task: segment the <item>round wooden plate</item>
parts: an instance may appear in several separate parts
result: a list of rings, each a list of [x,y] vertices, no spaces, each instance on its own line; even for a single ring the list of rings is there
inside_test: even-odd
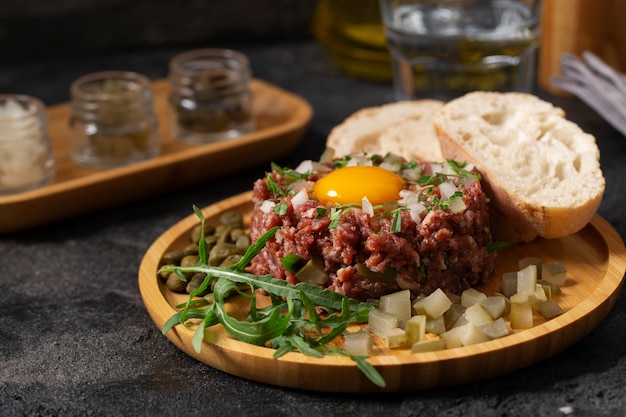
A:
[[[498,290],[502,273],[517,270],[517,260],[527,256],[541,257],[544,261],[561,261],[567,267],[568,277],[558,301],[565,311],[562,315],[547,321],[537,320],[536,326],[530,329],[517,331],[506,337],[470,346],[412,355],[408,349],[390,350],[381,343],[377,343],[369,360],[387,381],[383,390],[371,383],[348,357],[329,356],[319,359],[297,353],[290,353],[278,359],[273,359],[274,349],[243,343],[231,338],[219,324],[210,329],[216,334],[212,343],[204,343],[200,354],[194,351],[191,341],[195,328],[177,326],[166,334],[167,338],[185,353],[219,370],[255,381],[292,388],[332,392],[362,392],[414,390],[460,384],[504,374],[544,360],[567,348],[588,334],[609,312],[616,300],[626,271],[626,252],[621,237],[604,219],[596,215],[588,225],[576,234],[556,240],[539,239],[527,244],[514,245],[499,254],[497,274],[491,281],[478,289],[490,295]],[[139,289],[148,312],[159,329],[176,311],[175,306],[186,300],[187,296],[170,292],[157,277],[159,261],[166,252],[185,247],[189,242],[189,231],[200,222],[194,213],[167,230],[153,243],[143,258],[139,271]],[[226,209],[240,210],[248,221],[252,208],[251,193],[247,192],[219,202],[203,209],[208,222],[218,223],[219,214]],[[247,308],[240,296],[232,300],[233,308],[245,317]]]

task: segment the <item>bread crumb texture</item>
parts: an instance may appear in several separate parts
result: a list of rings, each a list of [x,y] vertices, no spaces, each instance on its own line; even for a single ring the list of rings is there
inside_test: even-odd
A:
[[[468,94],[447,104],[436,117],[436,125],[441,132],[472,156],[478,166],[501,184],[505,184],[509,192],[531,204],[552,207],[574,207],[586,204],[590,200],[603,193],[605,184],[599,162],[599,151],[594,137],[584,131],[576,124],[566,119],[561,109],[532,95],[519,93],[491,93],[481,92]]]

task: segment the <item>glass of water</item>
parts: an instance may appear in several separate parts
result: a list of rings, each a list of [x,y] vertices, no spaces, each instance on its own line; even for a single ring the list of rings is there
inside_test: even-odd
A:
[[[394,76],[394,93],[397,100],[432,98],[446,101],[472,91],[512,91],[529,92],[533,88],[536,69],[535,62],[540,33],[541,0],[380,0],[381,11],[388,47],[391,53]]]

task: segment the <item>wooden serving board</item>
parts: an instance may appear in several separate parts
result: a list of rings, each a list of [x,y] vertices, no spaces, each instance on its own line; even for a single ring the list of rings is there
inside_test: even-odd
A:
[[[155,112],[158,118],[161,147],[160,154],[152,159],[121,167],[108,169],[96,169],[78,165],[70,157],[68,140],[69,122],[71,114],[70,105],[66,103],[52,106],[48,109],[49,129],[56,161],[56,176],[52,183],[37,189],[16,194],[0,195],[0,233],[14,232],[96,210],[109,207],[205,181],[257,165],[262,165],[287,154],[295,147],[304,134],[312,116],[312,107],[304,99],[263,81],[254,79],[250,85],[253,95],[253,115],[256,125],[255,130],[238,138],[205,144],[189,144],[175,140],[170,134],[170,123],[168,109],[169,83],[165,80],[156,81],[153,85]]]
[[[616,301],[626,270],[626,252],[622,239],[606,220],[596,215],[584,229],[568,237],[552,240],[539,239],[527,244],[514,245],[499,254],[497,272],[492,280],[478,289],[488,294],[498,291],[502,273],[517,270],[517,260],[527,256],[539,257],[547,261],[562,261],[567,268],[568,276],[558,301],[565,311],[562,315],[547,321],[538,321],[536,326],[530,329],[517,331],[506,337],[470,346],[434,352],[411,354],[408,349],[389,349],[382,343],[377,343],[369,360],[378,370],[386,381],[386,387],[382,390],[370,382],[349,358],[338,356],[329,356],[319,359],[297,353],[290,353],[278,359],[273,358],[274,349],[251,345],[232,339],[219,324],[211,328],[215,335],[213,343],[204,343],[200,353],[196,353],[191,344],[194,328],[177,326],[166,334],[168,339],[187,354],[213,367],[234,375],[260,382],[292,388],[332,392],[364,392],[413,390],[449,386],[483,379],[514,371],[546,359],[567,348],[588,334],[608,313]],[[185,301],[187,296],[170,292],[156,276],[160,260],[167,251],[184,248],[189,242],[189,232],[200,221],[192,214],[169,229],[153,243],[143,258],[138,275],[140,292],[147,310],[159,329],[176,311],[174,306]],[[252,208],[251,193],[247,192],[214,204],[203,210],[208,221],[217,224],[219,214],[226,209],[240,210],[248,221]],[[232,308],[246,317],[246,302],[240,297],[233,297]]]

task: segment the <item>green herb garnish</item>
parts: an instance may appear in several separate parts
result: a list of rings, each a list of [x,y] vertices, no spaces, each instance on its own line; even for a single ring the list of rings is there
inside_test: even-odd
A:
[[[286,202],[279,202],[279,203],[275,205],[273,209],[272,208],[273,213],[280,215],[283,215],[287,213],[288,205]]]
[[[486,244],[486,249],[487,253],[491,253],[506,249],[507,248],[513,245],[513,242],[495,241],[491,241]]]
[[[294,273],[298,272],[306,262],[302,257],[296,254],[291,254],[283,257],[280,260],[283,265],[287,271]]]
[[[286,193],[271,176],[271,173],[267,172],[266,175],[265,180],[266,186],[269,191],[284,197],[287,195]]]
[[[217,267],[208,265],[209,251],[203,232],[199,244],[199,260],[196,265],[187,267],[173,266],[163,266],[159,272],[174,272],[181,278],[184,273],[197,272],[206,274],[206,278],[198,289],[189,294],[188,302],[177,306],[180,310],[166,321],[162,329],[163,335],[177,325],[189,326],[188,319],[200,320],[192,339],[192,344],[196,352],[200,352],[203,342],[211,337],[208,333],[211,326],[221,324],[232,337],[243,342],[277,349],[273,357],[277,358],[293,350],[315,357],[331,354],[345,355],[354,360],[360,370],[376,385],[384,388],[385,382],[373,366],[363,357],[353,356],[335,346],[329,347],[330,343],[345,331],[350,324],[367,322],[371,305],[344,296],[336,292],[301,282],[294,286],[285,281],[268,275],[256,276],[243,270],[272,237],[278,227],[269,230],[250,247],[239,262],[229,267]],[[228,314],[226,307],[227,298],[235,294],[248,298],[251,303],[249,315],[245,320],[240,320]],[[264,308],[257,308],[255,292],[258,288],[268,292],[272,304]],[[196,297],[208,288],[213,283],[214,303]],[[194,211],[201,221],[203,231],[205,219],[200,209],[194,206]],[[327,313],[320,316],[318,309]]]
[[[291,183],[301,179],[305,179],[309,177],[309,172],[300,173],[291,168],[287,167],[282,167],[275,163],[276,162],[271,162],[271,168],[282,176],[287,183]]]

